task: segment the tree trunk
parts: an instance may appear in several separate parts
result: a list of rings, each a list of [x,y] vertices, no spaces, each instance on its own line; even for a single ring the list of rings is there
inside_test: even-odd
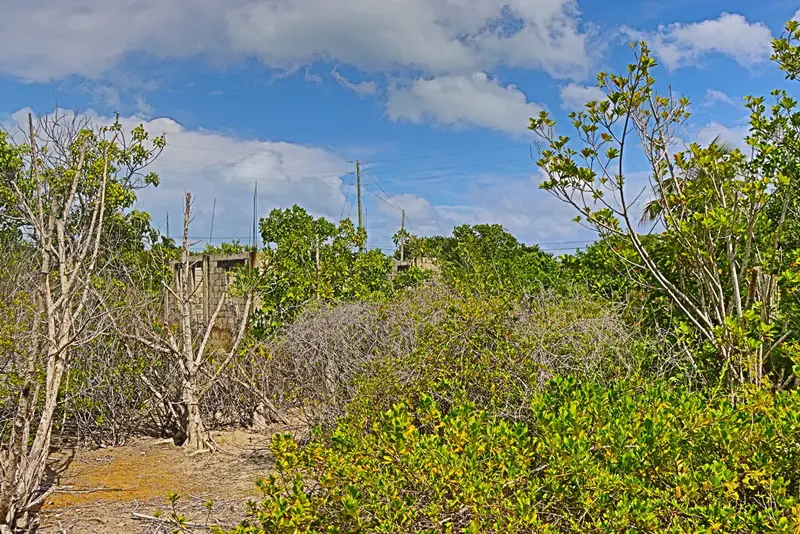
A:
[[[208,449],[210,444],[208,437],[208,433],[203,422],[199,404],[200,400],[198,392],[196,373],[192,369],[187,375],[183,388],[182,399],[185,405],[183,428],[185,435],[185,439],[183,446],[192,451]]]
[[[3,482],[3,494],[0,498],[0,534],[15,532],[21,529],[28,532],[35,532],[39,523],[36,515],[46,494],[40,490],[49,452],[53,422],[57,401],[57,397],[66,364],[55,352],[48,357],[50,362],[48,366],[53,368],[52,375],[48,381],[43,410],[36,427],[36,431],[32,445],[28,449],[28,438],[39,387],[33,385],[33,381],[27,381],[21,394],[19,407],[7,453],[9,461]]]

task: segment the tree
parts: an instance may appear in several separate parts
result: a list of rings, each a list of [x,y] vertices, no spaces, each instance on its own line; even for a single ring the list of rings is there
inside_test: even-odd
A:
[[[235,254],[247,252],[251,250],[255,250],[255,248],[243,244],[238,240],[232,240],[234,241],[221,243],[218,245],[212,245],[211,243],[207,243],[204,249],[204,253],[209,254]]]
[[[111,126],[93,127],[86,121],[57,112],[35,121],[28,115],[27,143],[16,144],[8,135],[0,135],[0,213],[5,227],[15,229],[38,258],[37,275],[29,291],[31,312],[28,316],[26,342],[16,346],[19,383],[18,401],[6,445],[0,452],[2,487],[0,494],[0,533],[10,533],[18,529],[36,530],[38,509],[48,494],[41,486],[50,444],[54,415],[62,382],[76,348],[96,338],[104,327],[102,297],[96,288],[110,262],[105,254],[114,251],[103,242],[109,219],[131,206],[138,188],[159,183],[156,174],[142,174],[164,146],[163,136],[150,140],[143,128],[137,127],[127,139],[118,120]]]
[[[452,236],[415,237],[409,236],[407,242],[408,258],[427,256],[434,258],[438,263],[443,276],[448,283],[466,290],[508,295],[512,294],[519,295],[538,291],[544,286],[549,286],[556,280],[557,262],[551,255],[543,252],[536,246],[529,246],[520,242],[499,224],[479,224],[474,226],[462,225],[454,228]]]
[[[176,303],[177,321],[161,318],[161,300],[146,292],[142,293],[139,306],[126,310],[134,313],[134,317],[127,317],[117,324],[135,324],[133,334],[120,329],[120,333],[130,341],[129,350],[135,351],[140,345],[172,361],[180,370],[180,399],[177,405],[181,413],[175,414],[180,427],[177,438],[187,449],[195,451],[207,450],[213,447],[200,408],[201,401],[237,355],[245,335],[257,285],[257,272],[249,267],[238,273],[234,286],[220,296],[207,323],[203,324],[194,313],[194,293],[198,290],[195,286],[189,234],[192,196],[187,192],[185,199],[183,233],[179,264],[174,282],[174,289],[163,283],[162,290],[170,293]],[[227,344],[212,339],[215,331],[219,327],[218,321],[230,293],[245,298],[234,322],[232,341]],[[166,392],[157,392],[159,397],[167,397]]]
[[[764,98],[747,98],[747,105],[751,112],[751,132],[746,141],[754,153],[750,159],[738,150],[729,150],[716,144],[705,147],[693,144],[683,151],[674,151],[682,126],[689,116],[687,99],[657,93],[652,71],[656,64],[644,42],[634,46],[636,60],[623,75],[598,74],[598,86],[605,91],[606,99],[588,103],[585,110],[570,115],[577,134],[577,148],[569,137],[555,135],[555,122],[545,113],[531,120],[530,128],[540,135],[547,145],[538,162],[549,178],[541,186],[580,212],[576,220],[596,229],[602,237],[616,236],[628,242],[637,255],[627,262],[636,273],[643,273],[663,293],[682,320],[680,335],[699,350],[705,347],[712,355],[711,365],[718,378],[737,383],[772,381],[776,386],[786,385],[794,351],[786,341],[790,333],[785,315],[778,303],[777,279],[780,274],[780,244],[787,226],[786,209],[793,184],[798,181],[796,144],[800,120],[796,102],[782,91],[773,92],[774,104],[767,112]],[[657,204],[659,259],[644,237],[655,229],[641,229],[636,216],[639,197],[647,190],[633,189],[626,170],[633,137],[641,142]],[[769,205],[781,205],[777,219],[769,217]]]
[[[662,187],[663,191],[657,190],[652,191],[653,198],[647,202],[642,210],[641,223],[652,223],[660,221],[665,209],[665,204],[669,196],[679,192],[676,188],[678,184],[676,180],[668,176],[663,179]],[[733,152],[730,146],[722,141],[720,136],[716,136],[709,145],[712,147],[717,147],[722,154],[732,154]],[[699,168],[698,172],[703,172]]]
[[[357,230],[349,219],[342,220],[337,225],[321,217],[315,218],[297,205],[289,209],[273,211],[259,222],[264,243],[263,263],[266,267],[260,291],[262,306],[258,313],[262,335],[272,331],[291,320],[313,301],[363,300],[387,294],[392,288],[388,276],[390,268],[389,261],[379,250],[360,252],[366,237],[362,230]]]

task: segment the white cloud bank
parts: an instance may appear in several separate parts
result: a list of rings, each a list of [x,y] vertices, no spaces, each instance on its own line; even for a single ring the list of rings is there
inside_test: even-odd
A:
[[[260,217],[273,208],[289,207],[296,202],[316,215],[338,219],[345,200],[342,190],[343,176],[351,170],[351,166],[335,154],[320,148],[276,141],[241,139],[207,130],[189,130],[170,118],[159,117],[148,120],[139,115],[120,118],[126,131],[140,123],[152,136],[166,134],[167,146],[151,168],[161,176],[161,186],[139,191],[137,208],[150,212],[159,229],[165,230],[166,212],[170,213],[173,233],[180,226],[184,193],[189,190],[195,197],[195,221],[192,227],[193,235],[205,237],[209,234],[212,206],[216,198],[214,234],[221,237],[246,237],[252,227],[252,198],[254,183],[258,182],[258,205]],[[12,130],[15,124],[24,124],[29,110],[23,109],[10,115],[4,126]],[[109,124],[113,118],[86,112],[94,124]]]
[[[320,60],[333,60],[368,70],[417,69],[433,74],[474,72],[501,65],[543,70],[557,77],[583,76],[590,65],[586,33],[581,30],[577,0],[396,0],[388,2],[369,0],[151,0],[32,0],[6,3],[0,22],[0,72],[33,81],[45,81],[77,75],[99,77],[133,54],[144,54],[159,59],[205,57],[222,62],[242,57],[255,57],[269,67],[290,68]]]
[[[352,165],[336,154],[322,148],[275,141],[238,138],[212,131],[188,129],[172,119],[163,117],[148,119],[137,115],[120,118],[125,130],[141,124],[152,136],[166,134],[167,147],[151,168],[161,176],[161,186],[140,191],[136,207],[150,213],[156,226],[164,232],[166,213],[170,214],[173,238],[181,223],[184,192],[189,191],[195,196],[194,217],[191,233],[201,239],[208,238],[213,203],[216,198],[214,222],[214,243],[235,238],[246,241],[252,227],[253,183],[258,182],[258,215],[263,218],[272,208],[285,208],[298,204],[316,216],[338,220],[346,204],[345,194],[353,192],[350,185]],[[499,175],[487,172],[479,178],[460,183],[454,177],[426,190],[435,198],[447,198],[444,202],[433,202],[425,196],[414,193],[392,193],[392,182],[386,182],[390,202],[407,211],[409,230],[420,235],[450,234],[454,226],[460,224],[500,223],[525,243],[587,238],[571,220],[574,215],[568,207],[538,188],[538,183],[521,173]],[[399,228],[400,216],[397,210],[366,191],[364,197],[368,213],[371,246],[391,246],[390,236]],[[26,124],[28,109],[23,109],[9,115],[0,125],[14,132],[15,126]],[[114,119],[91,112],[86,113],[95,124],[108,124]]]
[[[670,70],[693,65],[701,61],[708,55],[713,53],[726,55],[742,66],[752,66],[770,59],[772,34],[767,26],[759,22],[749,22],[743,15],[724,12],[716,19],[711,19],[690,23],[675,23],[659,26],[655,32],[642,32],[623,26],[622,31],[630,38],[638,41],[645,40],[658,59]]]
[[[483,127],[515,136],[526,134],[529,118],[539,114],[543,107],[536,103],[528,101],[527,96],[513,84],[504,86],[498,80],[482,72],[477,72],[469,76],[444,76],[428,79],[421,78],[412,81],[409,86],[390,88],[386,105],[386,113],[389,118],[396,121],[403,120],[418,124],[428,120],[436,124],[455,128]]]

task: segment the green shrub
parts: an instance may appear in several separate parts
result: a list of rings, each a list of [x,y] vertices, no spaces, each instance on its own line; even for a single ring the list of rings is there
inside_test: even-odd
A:
[[[443,309],[437,319],[419,324],[415,342],[408,353],[373,358],[358,377],[347,411],[349,417],[366,424],[377,414],[400,402],[413,402],[425,394],[432,394],[445,410],[448,405],[469,402],[493,414],[524,421],[530,418],[530,400],[550,378],[556,375],[567,375],[605,381],[646,373],[659,374],[672,371],[679,362],[669,351],[656,352],[658,346],[638,330],[626,324],[609,303],[581,293],[573,293],[568,296],[541,294],[524,302],[509,302],[504,298],[462,296],[452,293],[447,298],[438,300]]]
[[[795,532],[799,525],[798,485],[800,478],[800,393],[745,392],[739,404],[662,381],[646,385],[630,380],[604,384],[555,378],[533,401],[531,424],[509,422],[465,403],[443,413],[432,398],[424,395],[415,406],[399,404],[384,412],[368,430],[344,422],[327,438],[320,436],[302,448],[288,435],[275,436],[272,446],[277,472],[259,483],[264,500],[250,504],[250,518],[233,532],[240,534],[276,533],[527,532]]]

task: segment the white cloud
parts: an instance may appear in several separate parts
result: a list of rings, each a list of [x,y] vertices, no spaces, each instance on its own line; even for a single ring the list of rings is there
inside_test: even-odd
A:
[[[528,101],[526,95],[514,85],[503,86],[498,79],[490,77],[482,72],[477,72],[469,76],[445,76],[428,79],[416,79],[407,87],[390,87],[386,108],[388,117],[393,120],[405,120],[415,123],[421,123],[427,119],[441,125],[453,127],[481,126],[512,135],[520,135],[527,132],[530,117],[536,116],[543,108],[539,104]]]
[[[173,237],[179,228],[185,190],[192,192],[195,198],[192,234],[200,238],[208,237],[212,208],[215,198],[214,242],[236,238],[246,241],[252,225],[252,200],[254,181],[258,181],[258,215],[264,217],[271,209],[289,207],[296,203],[315,215],[337,220],[345,207],[345,193],[355,193],[342,179],[353,169],[342,157],[321,148],[276,141],[245,139],[201,129],[189,129],[169,118],[162,117],[146,120],[137,115],[120,118],[125,130],[140,124],[153,135],[166,134],[167,147],[152,168],[161,176],[161,186],[140,191],[136,207],[150,212],[156,225],[164,232],[166,212],[170,214]],[[418,193],[394,193],[391,188],[403,186],[384,181],[389,203],[406,210],[408,230],[419,235],[450,234],[454,226],[461,224],[500,223],[521,241],[529,243],[592,239],[594,235],[570,221],[574,216],[572,209],[538,188],[537,180],[525,173],[505,174],[487,173],[480,179],[474,176],[465,184],[462,177],[450,179],[430,191],[438,196],[420,195],[418,183],[413,189]],[[364,196],[371,246],[391,247],[390,237],[400,225],[400,213],[388,204],[377,200],[368,189]],[[11,113],[1,125],[14,132],[14,125],[25,125],[29,108]],[[96,124],[109,124],[112,119],[90,111],[85,114]]]
[[[712,121],[707,123],[693,134],[689,139],[690,142],[696,142],[702,146],[708,145],[717,138],[723,143],[733,148],[737,148],[743,151],[745,154],[749,154],[751,150],[744,140],[746,136],[750,134],[750,129],[749,125],[745,124],[741,126],[726,126],[715,121]]]
[[[527,243],[535,243],[592,239],[594,235],[573,222],[574,214],[573,209],[541,189],[533,181],[522,176],[495,178],[487,182],[460,187],[461,193],[451,196],[448,203],[434,203],[425,197],[414,194],[399,194],[390,197],[391,202],[406,211],[407,230],[417,235],[450,235],[454,227],[461,224],[500,224],[521,241]],[[389,236],[399,226],[399,213],[387,203],[379,203],[377,207],[381,219],[375,221]]]
[[[154,114],[155,110],[153,106],[148,103],[144,96],[140,95],[136,96],[135,106],[139,113],[146,116],[150,116]]]
[[[590,101],[598,101],[604,99],[606,95],[600,87],[592,86],[586,86],[574,83],[570,83],[561,87],[559,92],[562,103],[562,108],[571,111],[583,109],[585,104]]]
[[[242,57],[256,57],[269,67],[288,68],[322,59],[336,61],[367,69],[389,70],[397,67],[419,69],[433,74],[471,72],[501,65],[543,70],[558,77],[584,76],[590,65],[587,33],[581,29],[577,0],[396,0],[385,2],[370,0],[227,0],[118,0],[111,2],[99,0],[38,0],[7,3],[0,18],[0,72],[35,81],[51,80],[76,75],[99,77],[125,60],[131,54],[143,53],[159,59],[187,58],[199,55],[223,62]]]
[[[656,31],[651,33],[638,31],[625,26],[621,30],[631,39],[647,41],[653,52],[670,71],[678,68],[695,64],[703,59],[707,54],[716,53],[727,55],[741,65],[748,66],[770,60],[772,34],[768,27],[759,22],[750,23],[743,15],[724,12],[716,19],[710,19],[692,23],[675,23],[660,26]]]
[[[331,74],[338,84],[345,88],[350,90],[361,96],[373,95],[377,93],[378,88],[378,84],[373,81],[352,82],[343,75],[334,69]]]
[[[798,10],[794,15],[791,20],[800,21],[800,10]]]
[[[216,197],[216,210],[214,220],[214,235],[221,237],[247,237],[252,227],[253,185],[258,181],[258,202],[259,216],[265,216],[272,208],[285,208],[297,203],[315,215],[338,219],[345,201],[342,177],[351,170],[351,165],[335,154],[320,148],[277,141],[239,138],[207,130],[190,130],[170,118],[162,117],[146,120],[139,116],[129,116],[119,119],[127,131],[140,123],[153,136],[166,134],[167,146],[151,168],[160,174],[161,186],[140,191],[138,195],[137,208],[150,212],[156,224],[163,232],[165,215],[169,211],[173,235],[180,224],[184,191],[189,191],[196,197],[192,235],[208,237],[212,206]],[[15,131],[14,124],[26,124],[28,109],[13,112],[4,124],[10,131]],[[90,111],[85,114],[96,124],[109,124],[113,119]]]
[[[304,71],[304,79],[308,82],[313,83],[318,85],[322,84],[322,77],[319,75],[314,73],[307,67]]]
[[[704,104],[706,106],[712,106],[717,103],[721,103],[732,106],[736,106],[736,101],[725,92],[713,89],[708,89],[706,92]]]

